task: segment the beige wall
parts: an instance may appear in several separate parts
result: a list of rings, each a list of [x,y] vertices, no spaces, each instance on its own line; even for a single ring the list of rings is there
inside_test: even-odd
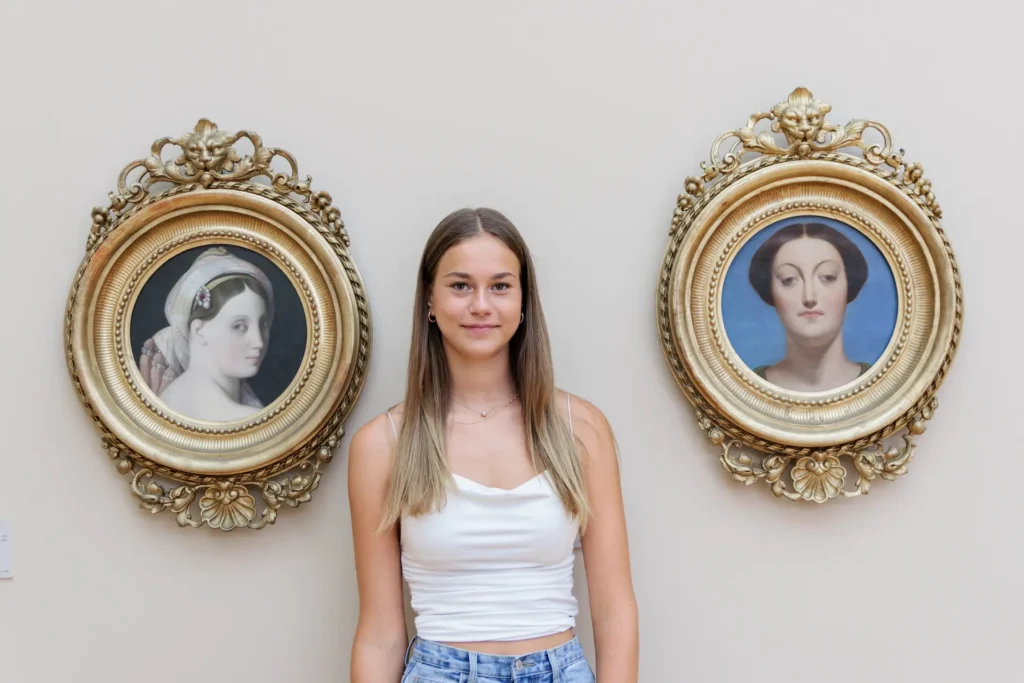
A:
[[[519,224],[536,255],[560,384],[598,403],[618,433],[642,634],[642,682],[1013,680],[1022,631],[1020,460],[1020,256],[1023,246],[1016,122],[1023,103],[1016,67],[1023,63],[1020,7],[929,3],[634,3],[592,2],[267,3],[34,3],[5,1],[0,9],[0,185],[4,246],[0,251],[4,308],[0,519],[12,520],[16,579],[0,583],[0,680],[7,682],[245,680],[345,681],[357,607],[345,482],[345,443],[313,502],[260,533],[187,531],[140,511],[105,456],[69,385],[62,353],[62,316],[67,287],[82,254],[92,206],[104,202],[123,163],[145,154],[153,138],[182,133],[203,115],[230,129],[248,128],[292,152],[342,209],[372,302],[375,339],[368,385],[349,423],[350,431],[401,397],[416,260],[426,234],[447,210],[466,205],[494,205]],[[865,116],[882,121],[933,179],[962,268],[969,313],[960,353],[910,475],[895,484],[879,483],[869,497],[816,507],[786,503],[727,481],[662,360],[654,320],[654,288],[675,197],[716,136],[804,84],[834,105],[833,121]],[[580,632],[590,650],[592,631],[584,618]]]

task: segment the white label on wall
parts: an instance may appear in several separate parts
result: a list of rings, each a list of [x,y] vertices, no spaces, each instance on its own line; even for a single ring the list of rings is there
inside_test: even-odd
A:
[[[13,573],[11,543],[10,525],[8,521],[0,520],[0,579],[8,579],[13,578]]]

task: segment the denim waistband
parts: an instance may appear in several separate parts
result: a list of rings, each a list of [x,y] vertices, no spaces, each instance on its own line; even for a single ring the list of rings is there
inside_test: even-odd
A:
[[[428,665],[489,678],[505,678],[510,679],[560,670],[586,656],[576,636],[570,641],[553,648],[516,656],[488,654],[451,647],[434,641],[425,640],[415,636],[407,649],[406,662],[413,659]]]

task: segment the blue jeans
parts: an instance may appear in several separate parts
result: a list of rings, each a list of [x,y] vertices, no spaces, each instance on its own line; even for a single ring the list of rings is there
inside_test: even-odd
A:
[[[408,648],[405,660],[406,666],[400,683],[595,683],[596,679],[577,638],[551,649],[518,656],[502,656],[469,651],[414,637]]]

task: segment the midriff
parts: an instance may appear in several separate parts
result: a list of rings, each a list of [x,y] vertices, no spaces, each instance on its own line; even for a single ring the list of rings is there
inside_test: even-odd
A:
[[[574,630],[570,628],[563,632],[537,638],[512,641],[445,642],[443,644],[454,648],[501,656],[517,656],[550,649],[570,641],[575,637]]]

